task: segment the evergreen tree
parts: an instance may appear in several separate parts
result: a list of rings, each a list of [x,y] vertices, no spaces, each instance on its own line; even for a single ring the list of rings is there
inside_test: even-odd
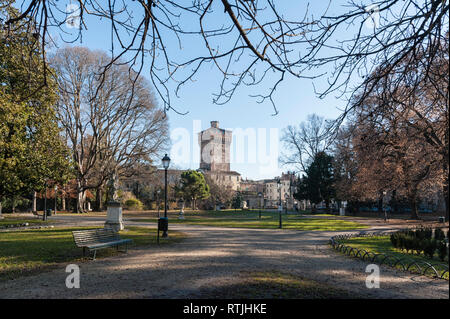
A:
[[[332,198],[335,198],[333,163],[333,157],[323,152],[319,152],[314,158],[313,162],[308,167],[306,170],[306,175],[299,179],[297,186],[297,191],[294,195],[295,198],[299,200],[310,200],[312,204],[317,204],[323,201],[325,201],[328,210]]]
[[[192,209],[196,209],[196,201],[200,199],[207,199],[210,195],[210,190],[208,184],[207,184],[203,174],[194,170],[187,170],[181,174],[181,178],[180,183],[176,188],[177,195],[182,197],[186,200],[191,200],[192,205]]]
[[[56,87],[54,82],[48,79],[45,87],[41,87],[46,73],[50,71],[42,59],[41,44],[23,25],[10,25],[7,29],[0,23],[0,168],[0,203],[3,198],[29,194],[33,191],[39,191],[43,189],[47,180],[62,183],[67,179],[70,173],[69,156],[67,148],[61,138],[55,115],[54,104],[56,100]],[[0,6],[0,21],[6,17],[17,16],[19,11],[8,6]]]

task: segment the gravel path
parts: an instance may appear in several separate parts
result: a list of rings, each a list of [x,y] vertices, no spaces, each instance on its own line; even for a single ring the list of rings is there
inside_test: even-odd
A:
[[[171,225],[169,229],[175,229],[187,233],[189,237],[181,243],[169,246],[134,249],[125,254],[80,264],[81,276],[81,289],[68,289],[65,285],[66,276],[65,265],[50,272],[0,283],[0,298],[196,298],[202,289],[218,288],[238,283],[240,271],[274,270],[295,274],[349,290],[357,296],[371,298],[449,298],[449,286],[447,281],[418,276],[383,267],[381,270],[380,289],[368,289],[365,285],[366,276],[365,269],[368,263],[343,256],[330,249],[327,243],[328,239],[339,232],[309,232],[289,230],[269,230],[205,227],[190,225]],[[84,224],[98,224],[98,220],[92,219]]]

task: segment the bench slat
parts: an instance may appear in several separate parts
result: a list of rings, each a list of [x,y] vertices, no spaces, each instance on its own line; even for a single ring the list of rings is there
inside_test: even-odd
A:
[[[91,229],[93,230],[72,231],[75,243],[79,247],[85,247],[92,246],[96,244],[105,244],[113,242],[118,242],[122,240],[119,235],[119,234],[115,232],[111,229]]]

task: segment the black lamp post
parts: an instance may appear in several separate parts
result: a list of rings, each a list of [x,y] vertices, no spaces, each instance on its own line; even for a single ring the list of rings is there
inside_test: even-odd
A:
[[[164,216],[167,220],[167,194],[168,190],[167,179],[167,171],[170,164],[170,158],[169,158],[166,153],[162,160],[162,163],[165,170],[165,201],[164,212]],[[167,230],[164,230],[162,236],[163,238],[168,237]]]
[[[279,229],[282,229],[282,215],[281,198],[281,181],[278,177],[277,182],[277,186],[279,194],[279,204],[278,208],[279,214]]]
[[[259,219],[261,219],[261,205],[262,207],[261,203],[262,193],[260,192],[258,193],[259,203]]]

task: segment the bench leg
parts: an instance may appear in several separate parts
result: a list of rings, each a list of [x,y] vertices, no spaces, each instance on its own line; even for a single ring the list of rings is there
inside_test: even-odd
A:
[[[83,257],[85,257],[86,253],[86,247],[83,247]]]
[[[97,259],[96,258],[96,251],[98,250],[94,250],[94,255],[93,260]]]
[[[127,253],[128,249],[128,243],[126,243],[125,246],[125,250],[121,250],[121,252]]]

